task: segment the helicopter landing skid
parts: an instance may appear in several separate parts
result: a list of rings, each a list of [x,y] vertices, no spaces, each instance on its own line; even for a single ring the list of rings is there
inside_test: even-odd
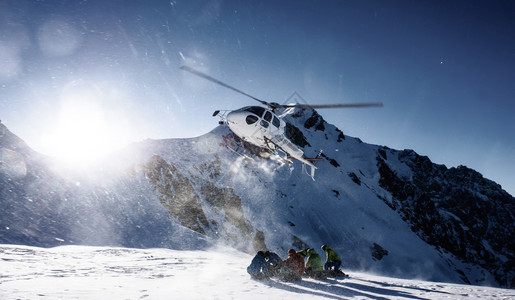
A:
[[[232,147],[226,146],[228,149],[237,154],[247,161],[252,162],[256,161],[254,159],[250,157],[245,154],[241,153],[236,150],[231,148]]]
[[[280,155],[277,151],[273,151],[275,152],[270,156],[270,160],[271,159],[278,162],[279,164],[284,165],[290,165],[294,163],[287,157]]]
[[[220,144],[224,146],[228,149],[237,154],[247,161],[252,162],[256,161],[255,160],[247,155],[239,151],[241,147],[233,140],[232,140],[230,136],[226,135],[223,136],[223,143]],[[231,146],[236,146],[236,149],[235,149]]]

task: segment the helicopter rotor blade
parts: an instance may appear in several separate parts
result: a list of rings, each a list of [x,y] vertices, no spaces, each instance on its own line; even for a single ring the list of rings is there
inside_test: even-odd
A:
[[[191,73],[205,79],[222,86],[236,92],[248,97],[254,100],[259,102],[264,105],[270,106],[271,105],[267,102],[263,100],[257,98],[244,92],[229,85],[208,75],[190,67],[184,65],[179,68],[183,70]]]
[[[379,102],[377,103],[360,103],[338,104],[329,104],[311,105],[297,104],[285,105],[281,105],[281,107],[287,108],[291,108],[291,107],[295,108],[306,109],[313,109],[334,108],[344,108],[365,107],[382,107],[383,103]]]
[[[364,107],[382,107],[383,105],[381,102],[377,103],[360,103],[338,104],[323,104],[319,105],[297,104],[285,105],[279,104],[275,102],[268,102],[255,97],[227,84],[204,73],[188,66],[184,65],[179,68],[212,82],[229,89],[233,91],[248,97],[262,104],[267,106],[273,110],[279,108],[288,108],[311,109],[334,108],[341,108]]]

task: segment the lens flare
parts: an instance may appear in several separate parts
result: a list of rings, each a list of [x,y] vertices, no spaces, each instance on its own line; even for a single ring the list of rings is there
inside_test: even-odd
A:
[[[78,164],[86,164],[103,157],[112,152],[128,144],[128,130],[124,117],[103,102],[108,101],[100,89],[93,84],[82,81],[70,83],[63,91],[58,119],[54,130],[42,138],[42,142],[47,149],[47,153],[64,162]]]

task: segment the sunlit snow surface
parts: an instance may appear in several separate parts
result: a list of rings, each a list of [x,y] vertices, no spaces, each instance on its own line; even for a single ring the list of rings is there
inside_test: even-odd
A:
[[[337,280],[331,279],[324,281],[304,278],[302,282],[294,283],[283,282],[276,279],[259,281],[251,280],[245,270],[252,257],[232,249],[219,248],[208,251],[182,251],[166,249],[142,249],[72,246],[64,246],[50,249],[24,246],[0,245],[0,299],[186,299],[377,299],[465,299],[515,299],[515,290],[391,278],[351,272],[349,278]]]

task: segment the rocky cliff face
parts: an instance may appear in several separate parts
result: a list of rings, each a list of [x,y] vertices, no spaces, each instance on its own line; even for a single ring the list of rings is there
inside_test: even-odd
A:
[[[465,262],[480,265],[495,275],[497,281],[511,287],[515,286],[515,221],[514,217],[515,207],[514,198],[504,191],[497,183],[484,178],[480,173],[463,166],[449,169],[441,165],[433,164],[427,157],[421,156],[410,150],[398,151],[387,149],[380,149],[377,158],[377,164],[380,175],[379,185],[391,193],[391,199],[383,199],[393,210],[397,211],[410,226],[421,238],[441,251],[448,251]],[[399,175],[388,163],[389,155],[394,155],[412,171],[408,176]],[[463,275],[464,281],[468,282],[467,277]]]
[[[144,167],[144,173],[148,178],[154,190],[159,196],[161,204],[166,208],[170,215],[174,217],[184,226],[201,234],[219,238],[223,237],[233,243],[247,244],[256,234],[252,226],[245,217],[243,210],[241,198],[236,194],[232,188],[216,186],[216,182],[222,171],[220,158],[216,157],[212,162],[200,164],[188,172],[181,171],[158,155],[154,155]],[[194,172],[198,172],[200,176],[195,176]]]

